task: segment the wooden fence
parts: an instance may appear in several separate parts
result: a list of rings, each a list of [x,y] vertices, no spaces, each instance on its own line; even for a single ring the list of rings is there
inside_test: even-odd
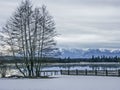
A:
[[[61,75],[82,75],[95,76],[120,76],[120,70],[61,70],[60,73],[61,71]]]
[[[41,71],[41,76],[48,76],[57,75],[61,75],[60,71],[62,70],[44,70],[46,71]]]
[[[43,76],[47,76],[50,75],[48,76],[55,75],[80,75],[93,76],[115,76],[120,77],[120,70],[59,70],[61,71],[57,70],[48,70],[46,71],[41,71]]]

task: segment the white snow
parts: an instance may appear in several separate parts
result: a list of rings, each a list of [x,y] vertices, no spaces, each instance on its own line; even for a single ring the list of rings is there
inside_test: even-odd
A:
[[[57,78],[45,79],[0,79],[0,90],[120,90],[120,77],[109,77],[93,76],[65,76],[57,75],[59,76],[54,76]]]

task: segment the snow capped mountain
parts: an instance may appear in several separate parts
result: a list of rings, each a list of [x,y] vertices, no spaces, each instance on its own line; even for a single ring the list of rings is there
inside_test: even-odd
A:
[[[114,50],[104,49],[60,49],[61,54],[60,57],[62,58],[66,58],[64,57],[68,58],[66,57],[75,58],[91,58],[94,54],[95,57],[100,56],[114,57],[116,56],[120,57],[120,50],[118,49]]]

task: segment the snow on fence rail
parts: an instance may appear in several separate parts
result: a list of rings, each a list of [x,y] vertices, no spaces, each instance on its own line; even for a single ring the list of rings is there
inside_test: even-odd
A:
[[[47,70],[45,71],[41,71],[43,76],[54,75],[60,75],[58,74],[65,75],[82,75],[95,76],[117,76],[118,77],[119,76],[120,78],[120,70],[59,70],[61,71],[57,70]]]

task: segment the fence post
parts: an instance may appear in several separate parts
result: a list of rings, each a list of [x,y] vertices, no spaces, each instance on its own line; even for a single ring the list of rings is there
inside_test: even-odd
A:
[[[54,75],[56,75],[56,71],[54,71]]]
[[[55,70],[54,75],[57,75],[57,71],[56,72]]]
[[[118,75],[120,78],[120,70],[118,70]]]
[[[106,72],[106,76],[108,76],[108,70],[104,71]]]
[[[97,77],[97,70],[95,70],[95,74]]]
[[[68,75],[70,75],[70,70],[68,68]]]
[[[60,74],[62,75],[62,70],[60,70]]]
[[[76,75],[78,75],[78,70],[76,68]]]
[[[51,72],[51,77],[53,74],[53,72]]]
[[[43,72],[44,74],[45,77],[45,72]]]
[[[87,68],[85,71],[85,75],[87,75]]]

